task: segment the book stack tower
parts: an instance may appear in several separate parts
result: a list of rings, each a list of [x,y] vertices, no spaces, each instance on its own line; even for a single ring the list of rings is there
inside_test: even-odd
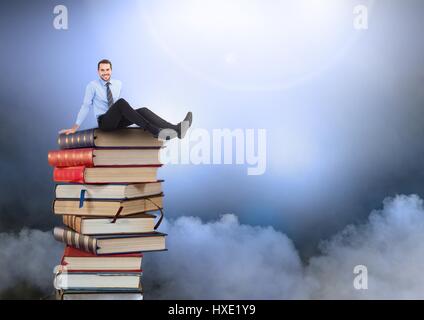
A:
[[[62,216],[64,227],[55,227],[54,238],[66,244],[61,263],[56,267],[54,283],[57,298],[67,300],[98,299],[143,299],[143,292],[141,284],[143,252],[165,250],[165,234],[156,231],[163,217],[162,211],[163,205],[162,180],[157,180],[157,171],[160,166],[159,153],[164,143],[140,128],[127,128],[109,132],[93,129],[86,130],[67,135],[60,135],[58,139],[60,150],[49,151],[48,163],[54,168],[53,178],[56,183],[53,210],[54,214]],[[160,211],[161,215],[157,221],[153,211]]]

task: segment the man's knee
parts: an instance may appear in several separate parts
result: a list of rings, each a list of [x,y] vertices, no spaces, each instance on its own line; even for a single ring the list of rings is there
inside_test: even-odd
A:
[[[125,99],[121,98],[119,99],[114,103],[123,104],[128,104],[128,103]]]
[[[125,109],[127,110],[131,108],[130,104],[125,100],[125,99],[121,98],[115,102],[116,105],[118,109],[124,110]]]

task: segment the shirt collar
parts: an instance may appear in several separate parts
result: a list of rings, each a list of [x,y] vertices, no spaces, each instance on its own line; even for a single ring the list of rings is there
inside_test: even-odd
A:
[[[99,80],[102,85],[102,86],[106,86],[106,84],[107,82],[103,80],[103,79],[99,77]],[[111,84],[113,83],[111,78],[108,82]]]

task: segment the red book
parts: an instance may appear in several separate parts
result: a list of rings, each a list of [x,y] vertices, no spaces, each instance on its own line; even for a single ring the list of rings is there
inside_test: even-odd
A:
[[[82,148],[80,149],[52,150],[48,152],[48,162],[51,166],[58,167],[72,167],[76,166],[95,167],[124,166],[134,166],[157,165],[161,165],[159,157],[160,148]]]
[[[77,167],[59,168],[54,168],[53,176],[53,180],[56,182],[67,182],[84,183],[84,176],[85,166],[81,166]]]
[[[64,252],[63,256],[72,257],[83,257],[92,258],[99,257],[99,256],[92,253],[81,250],[68,246],[66,246]],[[143,253],[139,252],[141,253],[137,253],[117,254],[105,255],[101,255],[101,257],[107,257],[111,258],[122,257],[143,257]]]
[[[65,249],[61,262],[62,268],[69,272],[120,272],[118,271],[127,272],[142,272],[141,265],[143,254],[141,253],[122,254],[104,255],[100,256],[67,246]]]
[[[50,151],[48,153],[48,162],[51,166],[56,167],[62,167],[81,166],[92,167],[94,166],[93,159],[93,148],[83,148],[81,149],[58,150]]]
[[[120,166],[98,167],[91,167],[81,166],[58,168],[60,167],[54,167],[53,178],[55,182],[82,183],[82,184],[97,183],[144,183],[157,181],[157,169],[162,165],[144,165],[142,166]]]

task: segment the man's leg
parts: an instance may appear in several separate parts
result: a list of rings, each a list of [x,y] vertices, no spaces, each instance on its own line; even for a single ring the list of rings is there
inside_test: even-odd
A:
[[[129,105],[127,101],[121,98],[112,105],[108,111],[104,114],[99,122],[99,128],[106,130],[113,130],[124,124],[128,123],[128,125],[133,123],[151,132],[154,136],[158,136],[161,129],[173,129],[179,137],[184,137],[186,129],[181,126],[181,123],[177,125],[174,125],[166,121],[148,109],[146,108],[142,108],[135,110]],[[189,123],[188,128],[191,124],[191,113],[188,113],[185,120]],[[183,133],[181,129],[185,129]],[[127,119],[127,122],[123,119]]]
[[[109,131],[128,126],[128,125],[135,124],[150,131],[151,133],[156,134],[159,132],[159,128],[156,128],[150,124],[128,104],[128,102],[123,99],[120,99],[111,106],[105,114],[99,117],[99,128],[106,131]]]
[[[178,125],[175,125],[168,122],[150,110],[150,109],[143,107],[135,110],[145,119],[152,124],[158,127],[163,128],[172,129],[176,131],[178,130]]]
[[[125,128],[133,124],[132,122],[125,118],[122,118],[120,122],[118,124],[118,128],[117,126],[118,130],[120,128]]]
[[[114,130],[118,128],[120,122],[124,119],[120,110],[118,106],[114,104],[109,108],[107,112],[102,115],[98,118],[98,124],[100,129],[106,131],[110,131]]]
[[[135,110],[140,114],[150,123],[159,128],[164,129],[170,129],[176,132],[179,138],[183,138],[187,130],[191,125],[192,121],[192,116],[191,112],[188,112],[184,120],[176,125],[170,123],[165,120],[147,108],[143,107]]]
[[[151,123],[135,110],[131,107],[127,101],[122,98],[115,102],[113,106],[117,106],[121,113],[124,118],[128,120],[132,123],[137,125],[140,127],[144,128],[150,132],[154,135],[157,136],[161,128]]]

